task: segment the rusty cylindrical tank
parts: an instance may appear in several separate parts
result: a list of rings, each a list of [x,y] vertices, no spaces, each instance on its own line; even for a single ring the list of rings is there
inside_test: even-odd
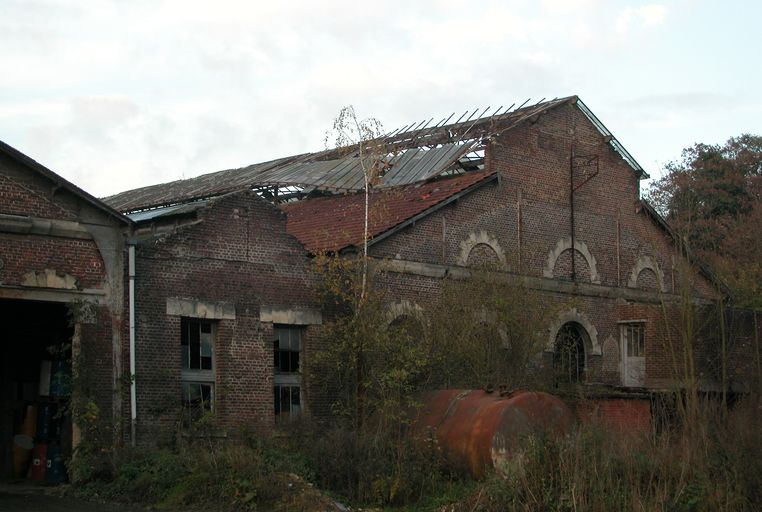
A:
[[[508,393],[488,393],[482,390],[443,390],[424,394],[414,425],[419,432],[432,431],[447,459],[456,468],[469,472],[476,478],[481,478],[490,469],[504,470],[522,450],[522,443],[531,433],[549,432],[560,433],[569,428],[573,421],[573,413],[558,397],[542,392],[519,391]]]

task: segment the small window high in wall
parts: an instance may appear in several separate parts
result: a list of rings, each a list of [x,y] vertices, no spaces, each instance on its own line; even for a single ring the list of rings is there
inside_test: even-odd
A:
[[[214,326],[211,321],[198,319],[182,318],[181,323],[182,396],[183,422],[187,426],[202,417],[205,413],[213,410],[214,396],[214,356],[213,352],[214,340]]]
[[[277,421],[289,420],[299,416],[302,410],[301,387],[302,382],[301,369],[301,356],[303,348],[304,327],[288,325],[277,325],[273,326],[274,342],[274,410]]]
[[[584,340],[585,332],[584,327],[575,322],[566,322],[559,330],[556,336],[553,359],[554,372],[558,383],[572,383],[581,381],[583,377],[585,366],[585,345]]]

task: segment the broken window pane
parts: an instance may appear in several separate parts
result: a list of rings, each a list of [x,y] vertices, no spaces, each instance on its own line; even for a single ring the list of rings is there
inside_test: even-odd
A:
[[[181,352],[182,368],[185,370],[213,370],[213,338],[211,322],[205,320],[187,319],[182,319],[181,326]]]
[[[212,411],[213,405],[213,390],[214,386],[212,383],[182,382],[182,396],[183,419],[186,426],[198,420],[206,413]]]
[[[302,335],[304,330],[302,327],[284,326],[274,326],[274,364],[276,373],[296,373],[300,371],[300,355],[302,344]]]
[[[212,411],[214,398],[213,349],[214,342],[212,322],[207,320],[183,318],[181,322],[181,344],[182,380],[181,384],[182,398],[183,424],[189,426],[200,418],[207,412]]]
[[[301,412],[300,386],[296,385],[276,385],[274,388],[275,414],[277,421],[287,421],[296,418]]]

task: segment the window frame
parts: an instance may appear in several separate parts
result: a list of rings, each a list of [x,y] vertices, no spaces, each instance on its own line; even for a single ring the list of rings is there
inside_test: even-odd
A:
[[[305,325],[291,324],[273,324],[273,411],[276,422],[294,420],[303,414],[304,408],[304,397],[302,379],[303,359],[307,329]],[[289,331],[289,348],[294,342],[293,333],[299,333],[297,338],[298,348],[297,371],[281,371],[280,359],[284,353],[295,352],[291,350],[280,350],[280,342],[279,331]],[[284,412],[282,400],[275,393],[281,393],[281,388],[298,389],[298,411],[293,410],[293,400],[289,397],[289,410]]]
[[[182,317],[180,325],[181,374],[180,383],[181,406],[183,413],[183,421],[187,427],[207,412],[215,412],[216,398],[216,374],[217,362],[215,352],[217,333],[217,322],[209,319],[189,317]],[[186,335],[186,329],[191,329],[195,325],[199,332],[199,352],[202,348],[201,334],[207,334],[202,332],[202,326],[208,325],[211,348],[210,363],[211,367],[207,369],[195,368],[187,368],[183,350],[184,342],[186,338],[190,346],[190,330]],[[209,395],[208,406],[203,406],[200,413],[194,412],[194,408],[189,406],[190,402],[186,388],[190,386],[207,387],[209,388]],[[199,367],[203,364],[199,359]],[[203,394],[201,390],[202,400],[203,404]]]
[[[622,356],[629,358],[646,358],[646,320],[627,320],[618,322],[620,334],[620,341],[623,352]],[[630,349],[632,346],[630,337],[625,337],[636,327],[638,328],[640,335],[637,345],[637,354],[632,354]]]

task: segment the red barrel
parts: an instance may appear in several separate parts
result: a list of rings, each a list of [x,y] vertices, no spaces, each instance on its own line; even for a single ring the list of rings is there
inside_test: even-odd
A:
[[[43,443],[37,443],[32,450],[32,464],[30,468],[30,477],[32,480],[41,481],[45,480],[47,468],[47,451],[48,445]]]
[[[432,431],[447,458],[454,467],[470,473],[476,478],[481,478],[491,467],[501,471],[518,455],[523,451],[523,442],[531,435],[563,432],[573,423],[573,413],[558,397],[542,392],[517,391],[510,393],[488,393],[482,390],[444,390],[425,394],[414,426],[421,432]]]

